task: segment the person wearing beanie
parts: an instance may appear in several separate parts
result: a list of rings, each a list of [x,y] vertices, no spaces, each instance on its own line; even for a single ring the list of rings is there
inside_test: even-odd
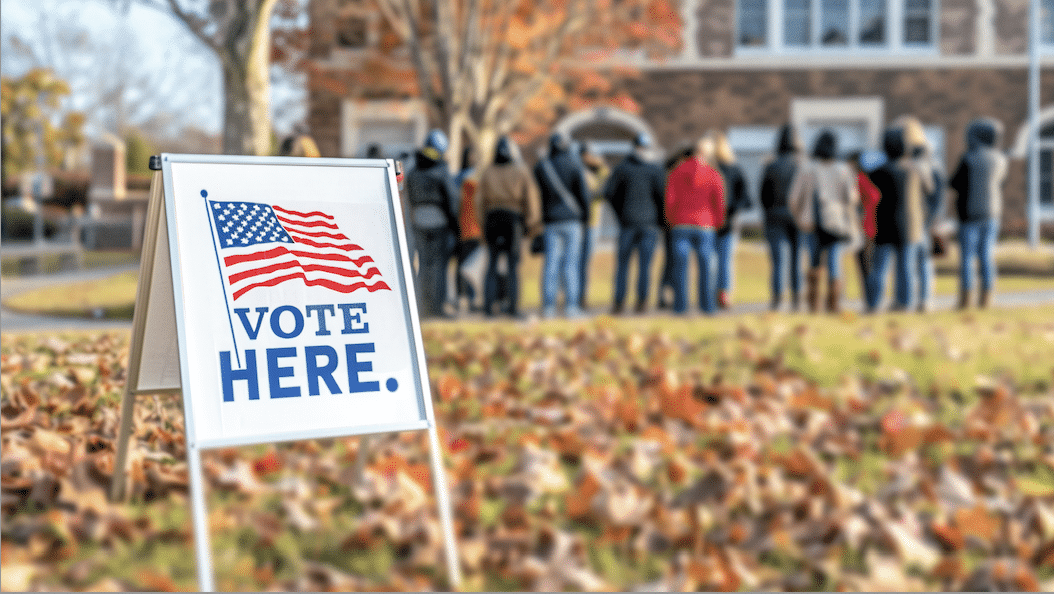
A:
[[[792,310],[799,310],[800,304],[802,278],[801,269],[802,235],[799,230],[788,205],[788,197],[792,183],[802,163],[802,145],[795,127],[788,123],[781,128],[775,149],[776,157],[764,169],[760,191],[760,200],[764,217],[764,234],[770,251],[771,271],[771,297],[770,308],[774,311],[779,310],[783,296],[786,277],[789,273]]]
[[[611,204],[620,225],[617,247],[617,261],[612,314],[622,313],[627,292],[629,264],[633,251],[637,252],[638,276],[636,288],[636,312],[641,313],[646,310],[650,280],[651,263],[659,237],[665,197],[665,174],[662,167],[646,159],[646,153],[652,146],[651,138],[642,132],[633,141],[634,150],[616,166],[603,189],[604,198]]]
[[[825,269],[827,273],[826,311],[839,314],[842,291],[841,249],[848,246],[856,246],[860,240],[860,225],[858,221],[859,198],[855,176],[847,165],[837,158],[837,138],[831,130],[822,130],[816,141],[811,160],[803,165],[795,177],[788,198],[788,204],[799,229],[805,233],[810,257],[810,268],[807,274],[806,303],[811,312],[819,311],[821,299],[820,291],[821,277]]]
[[[539,160],[533,172],[541,194],[543,220],[545,224],[544,237],[544,257],[542,287],[543,316],[550,319],[556,315],[559,292],[563,292],[564,314],[568,317],[581,317],[584,313],[579,304],[581,300],[581,252],[583,245],[583,235],[589,211],[589,191],[581,163],[576,155],[572,152],[570,139],[564,133],[556,132],[550,136],[547,156]]]
[[[448,146],[447,137],[440,129],[430,131],[425,143],[415,156],[415,167],[405,177],[407,199],[409,206],[409,224],[413,231],[418,258],[417,287],[420,313],[422,317],[447,317],[444,307],[447,299],[447,269],[459,232],[458,193],[443,156]]]
[[[534,178],[523,163],[515,143],[508,136],[502,136],[497,144],[493,163],[485,168],[481,173],[478,186],[476,211],[483,214],[482,224],[483,234],[487,246],[488,260],[484,284],[484,310],[487,316],[493,316],[498,299],[499,280],[498,265],[499,259],[504,257],[506,262],[506,295],[504,313],[514,317],[518,316],[519,281],[518,267],[524,233],[534,237],[541,232],[541,204]]]

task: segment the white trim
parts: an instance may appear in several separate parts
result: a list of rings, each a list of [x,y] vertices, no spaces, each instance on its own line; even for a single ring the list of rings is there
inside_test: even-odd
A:
[[[650,126],[645,120],[638,116],[614,107],[600,106],[574,112],[561,119],[554,127],[554,131],[570,135],[578,128],[593,122],[610,122],[619,124],[638,133],[646,133],[654,138],[654,134]]]
[[[792,98],[791,103],[791,120],[799,130],[804,130],[810,120],[858,122],[867,122],[867,141],[870,146],[878,146],[884,119],[884,99],[880,97],[840,97],[824,98]]]
[[[1028,148],[1030,137],[1030,123],[1026,120],[1018,129],[1013,145],[1006,151],[1009,157],[1015,159],[1026,159],[1028,155]],[[1039,111],[1039,124],[1040,130],[1045,125],[1054,121],[1054,103]]]

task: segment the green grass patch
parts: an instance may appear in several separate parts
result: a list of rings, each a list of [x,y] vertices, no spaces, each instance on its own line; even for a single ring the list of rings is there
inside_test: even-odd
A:
[[[53,286],[26,292],[7,299],[4,303],[5,307],[19,312],[54,316],[111,319],[131,319],[134,309],[138,272],[128,272],[106,278],[67,285]]]

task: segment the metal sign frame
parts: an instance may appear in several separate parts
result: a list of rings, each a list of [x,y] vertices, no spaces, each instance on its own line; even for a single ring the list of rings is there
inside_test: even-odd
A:
[[[121,423],[111,494],[114,499],[124,497],[128,447],[136,394],[183,390],[186,438],[199,586],[202,591],[212,591],[214,586],[200,451],[214,448],[310,439],[422,430],[428,430],[433,479],[445,545],[447,566],[451,587],[458,588],[461,580],[449,497],[433,408],[406,234],[398,193],[394,161],[378,159],[335,159],[162,154],[161,171],[155,173],[151,186],[151,195],[133,324],[127,382],[122,403]],[[283,166],[382,168],[386,170],[385,187],[397,270],[394,276],[402,287],[403,306],[419,410],[424,413],[420,420],[378,425],[341,427],[261,434],[246,438],[198,440],[194,424],[193,403],[188,390],[192,387],[185,321],[184,279],[177,225],[172,165],[178,163]],[[150,386],[140,386],[144,345],[151,332],[160,333],[156,316],[167,319],[165,312],[151,316],[152,280],[167,271],[157,269],[166,247],[171,277],[172,318],[170,323],[174,325],[175,345],[168,345],[178,351],[179,386],[170,386],[154,377]],[[155,299],[162,308],[168,304]],[[167,238],[167,245],[158,244]]]

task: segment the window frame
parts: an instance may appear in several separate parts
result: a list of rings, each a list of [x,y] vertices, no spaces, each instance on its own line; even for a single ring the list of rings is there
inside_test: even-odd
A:
[[[861,43],[859,38],[861,27],[860,18],[862,14],[860,4],[863,0],[849,0],[849,44],[826,46],[822,44],[820,27],[822,22],[821,9],[823,0],[809,0],[810,42],[806,45],[792,45],[785,42],[785,0],[766,0],[766,43],[758,45],[740,45],[740,0],[734,2],[734,55],[738,57],[784,55],[797,55],[834,56],[847,54],[880,56],[885,55],[938,55],[940,47],[940,28],[941,0],[931,0],[929,31],[931,40],[927,43],[905,43],[906,0],[886,0],[885,13],[885,40],[882,44]]]

